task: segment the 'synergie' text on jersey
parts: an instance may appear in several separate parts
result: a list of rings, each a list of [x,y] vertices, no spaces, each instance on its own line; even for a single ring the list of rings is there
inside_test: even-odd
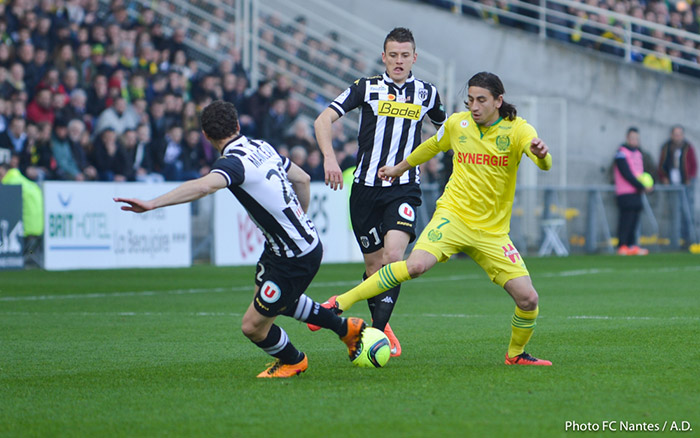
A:
[[[497,234],[509,233],[510,221],[516,184],[517,171],[523,154],[527,154],[541,169],[548,170],[551,165],[551,158],[540,159],[530,151],[531,140],[537,136],[536,130],[522,118],[518,117],[511,121],[502,119],[490,126],[478,126],[469,111],[452,114],[438,132],[420,146],[429,148],[434,152],[453,150],[453,172],[442,196],[437,202],[437,207],[445,207],[458,214],[465,222],[478,229]],[[418,152],[408,159],[409,164],[415,165],[414,159]]]

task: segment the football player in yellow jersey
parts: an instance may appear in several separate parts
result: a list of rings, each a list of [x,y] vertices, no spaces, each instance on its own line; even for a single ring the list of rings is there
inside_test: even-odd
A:
[[[494,73],[482,72],[473,76],[468,83],[468,111],[453,114],[436,134],[416,148],[406,159],[394,166],[384,166],[379,171],[379,177],[392,182],[409,169],[427,161],[441,151],[454,150],[453,172],[431,220],[422,233],[407,260],[388,264],[355,288],[324,303],[324,307],[335,308],[338,313],[349,309],[355,302],[367,299],[410,279],[420,277],[437,263],[447,261],[451,255],[461,252],[466,253],[481,266],[493,282],[503,287],[517,304],[511,322],[512,333],[505,359],[507,365],[551,365],[550,361],[535,358],[523,350],[533,332],[538,312],[538,295],[532,284],[528,270],[508,235],[518,166],[524,153],[543,170],[550,170],[552,162],[548,147],[538,136],[534,128],[517,115],[515,107],[502,99],[505,92],[502,82]]]

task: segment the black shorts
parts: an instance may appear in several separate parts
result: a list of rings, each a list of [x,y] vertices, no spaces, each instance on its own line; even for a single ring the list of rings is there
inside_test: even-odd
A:
[[[417,207],[421,205],[421,191],[418,184],[407,184],[388,187],[371,187],[360,184],[353,184],[350,199],[350,215],[354,234],[362,252],[366,254],[375,252],[383,247],[384,235],[390,230],[399,230],[408,233],[412,242],[416,237],[415,224]]]
[[[258,262],[255,277],[255,284],[260,287],[254,298],[254,308],[263,315],[270,317],[284,313],[295,307],[300,297],[305,291],[318,271],[321,263],[323,252],[323,247],[320,241],[316,248],[304,256],[296,258],[277,257],[266,248]]]

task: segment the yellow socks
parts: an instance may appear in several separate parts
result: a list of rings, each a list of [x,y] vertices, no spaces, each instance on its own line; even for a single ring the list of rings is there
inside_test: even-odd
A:
[[[336,298],[339,308],[344,311],[349,310],[356,302],[366,300],[394,287],[405,281],[410,279],[407,268],[406,261],[398,261],[385,266],[354,288]]]
[[[508,356],[512,358],[523,353],[525,345],[528,343],[533,333],[539,311],[538,307],[531,311],[526,311],[521,309],[516,306],[514,314],[512,318],[512,333],[510,343],[508,349]]]

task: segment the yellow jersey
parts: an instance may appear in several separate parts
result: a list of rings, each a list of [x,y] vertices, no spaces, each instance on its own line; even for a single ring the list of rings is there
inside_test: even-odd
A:
[[[530,151],[531,140],[537,137],[536,130],[520,116],[511,121],[500,119],[491,126],[480,126],[473,120],[470,111],[452,114],[437,133],[418,147],[406,160],[412,166],[425,162],[440,151],[454,150],[453,171],[443,194],[437,202],[437,208],[446,208],[455,213],[473,228],[496,234],[508,234],[516,185],[517,171],[523,154],[528,155],[542,170],[550,170],[552,161],[550,153],[541,160]]]

